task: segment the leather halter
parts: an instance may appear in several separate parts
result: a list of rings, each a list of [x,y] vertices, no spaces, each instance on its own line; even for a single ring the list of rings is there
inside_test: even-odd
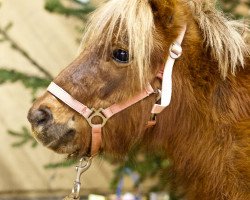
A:
[[[136,103],[149,96],[154,93],[154,90],[149,83],[144,90],[138,94],[131,98],[125,102],[114,104],[109,107],[105,109],[101,108],[97,109],[93,108],[89,108],[85,105],[73,98],[72,96],[59,86],[52,81],[47,89],[50,93],[62,101],[67,105],[80,114],[86,119],[88,123],[92,128],[92,132],[91,149],[90,156],[93,156],[97,154],[101,146],[102,138],[101,134],[102,128],[106,123],[109,118]],[[154,104],[151,113],[155,116],[161,112],[170,104],[172,92],[172,72],[174,64],[176,59],[180,57],[182,53],[182,49],[181,44],[184,38],[186,30],[186,24],[181,33],[173,44],[170,46],[169,53],[164,69],[159,72],[156,76],[162,79],[161,104]],[[102,119],[102,123],[98,124],[92,123],[92,119],[97,116]],[[152,126],[156,124],[156,120],[148,121],[148,126]]]

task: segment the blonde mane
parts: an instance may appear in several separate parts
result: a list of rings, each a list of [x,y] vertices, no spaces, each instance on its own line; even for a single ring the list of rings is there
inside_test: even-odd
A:
[[[132,64],[132,69],[138,75],[133,77],[139,79],[142,87],[146,83],[149,71],[151,53],[153,48],[153,34],[155,30],[153,13],[148,0],[109,0],[106,4],[95,11],[90,18],[85,34],[82,41],[82,50],[86,49],[92,46],[98,46],[103,48],[103,55],[110,52],[109,51],[122,37],[129,51],[131,57],[133,57]],[[215,1],[191,0],[183,0],[189,3],[194,18],[203,33],[204,41],[204,45],[213,58],[218,62],[218,66],[221,73],[222,77],[226,77],[230,69],[234,75],[237,67],[244,67],[244,57],[249,54],[248,46],[244,40],[243,33],[247,31],[247,27],[242,23],[238,21],[230,21],[219,11],[215,7]],[[124,39],[124,35],[126,35],[126,39]]]
[[[145,0],[110,0],[103,6],[95,11],[91,17],[89,22],[87,26],[86,32],[83,39],[82,44],[83,49],[87,48],[93,44],[98,45],[104,47],[103,55],[107,54],[107,50],[118,42],[122,38],[126,48],[128,48],[131,57],[133,57],[132,64],[132,68],[138,75],[136,78],[140,80],[142,87],[146,82],[148,80],[145,80],[149,72],[150,58],[153,45],[153,38],[154,24],[153,15],[150,4]],[[116,39],[114,40],[113,36],[116,36]],[[123,36],[126,35],[126,38]]]
[[[206,1],[196,0],[189,1],[191,9],[193,13],[194,18],[198,24],[200,28],[203,33],[204,40],[204,44],[208,52],[210,52],[212,57],[218,62],[219,69],[223,78],[227,76],[229,70],[231,70],[231,74],[235,74],[237,67],[244,67],[244,57],[249,55],[249,47],[246,43],[244,37],[249,31],[248,27],[243,22],[230,20],[226,18],[224,14],[216,9],[216,0],[208,0]]]

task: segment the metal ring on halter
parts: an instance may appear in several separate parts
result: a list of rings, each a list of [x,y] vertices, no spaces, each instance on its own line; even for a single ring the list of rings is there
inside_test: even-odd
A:
[[[92,123],[92,119],[97,116],[98,117],[100,117],[102,119],[101,126],[102,127],[105,125],[108,119],[103,115],[105,114],[102,114],[103,108],[99,108],[99,109],[92,108],[91,110],[94,112],[86,119],[91,127],[93,127],[95,124]]]
[[[179,58],[182,54],[182,49],[181,45],[176,42],[172,43],[170,50],[169,48],[170,56],[171,58],[175,59]]]

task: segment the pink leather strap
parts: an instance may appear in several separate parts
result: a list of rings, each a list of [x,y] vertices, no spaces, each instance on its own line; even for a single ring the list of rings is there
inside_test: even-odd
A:
[[[90,117],[89,116],[92,112],[89,108],[80,102],[75,99],[68,93],[63,89],[53,82],[51,82],[47,89],[47,90],[70,107],[79,113],[86,118]]]
[[[93,156],[97,154],[101,146],[102,140],[102,133],[101,135],[102,129],[102,125],[100,124],[95,124],[97,125],[93,125],[92,128],[92,132],[91,136],[92,134],[91,145],[91,156]]]
[[[105,118],[109,118],[111,117],[117,113],[120,112],[125,109],[138,102],[147,97],[151,94],[155,92],[150,84],[148,84],[145,90],[144,90],[140,93],[137,95],[136,95],[130,99],[128,101],[116,104],[113,104],[113,105],[109,107],[104,110],[103,109],[103,114],[107,117]]]

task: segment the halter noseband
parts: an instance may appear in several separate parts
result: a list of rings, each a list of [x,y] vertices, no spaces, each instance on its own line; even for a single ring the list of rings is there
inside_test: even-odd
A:
[[[102,139],[101,132],[102,128],[106,123],[109,118],[136,103],[156,92],[149,83],[143,91],[128,100],[128,101],[111,105],[111,106],[105,109],[101,108],[97,109],[93,108],[89,108],[85,105],[73,98],[72,96],[59,86],[52,81],[47,89],[50,93],[62,101],[67,105],[80,114],[86,119],[88,123],[92,128],[92,137],[90,151],[90,156],[93,156],[97,154],[101,146]],[[186,30],[186,24],[181,33],[176,40],[171,46],[169,50],[169,55],[166,62],[164,69],[160,71],[156,76],[162,79],[161,104],[154,104],[151,112],[153,116],[159,114],[165,108],[170,104],[172,92],[172,72],[174,64],[176,59],[180,57],[182,53],[182,49],[181,44],[184,38]],[[97,116],[102,119],[102,123],[98,124],[93,124],[92,119]],[[153,119],[147,123],[149,126],[153,126],[157,122]]]

